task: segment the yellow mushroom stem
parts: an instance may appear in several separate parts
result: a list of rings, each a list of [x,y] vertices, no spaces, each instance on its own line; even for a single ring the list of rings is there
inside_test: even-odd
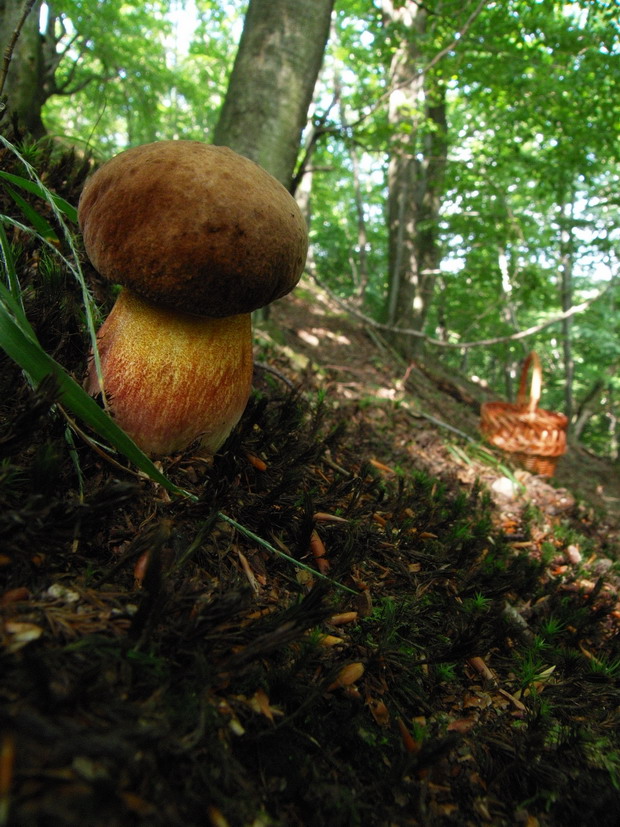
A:
[[[98,335],[104,389],[113,418],[147,454],[164,455],[185,449],[200,438],[202,453],[213,453],[220,447],[242,415],[250,393],[253,368],[251,314],[212,319],[174,311],[146,302],[127,289],[123,289]],[[85,389],[93,396],[101,391],[92,359]]]

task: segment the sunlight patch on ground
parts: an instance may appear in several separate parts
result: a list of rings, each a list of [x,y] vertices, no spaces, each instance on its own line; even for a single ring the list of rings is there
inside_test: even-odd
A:
[[[324,328],[312,328],[309,330],[300,329],[296,331],[298,337],[311,346],[316,347],[320,345],[326,339],[341,345],[351,345],[350,339],[344,335],[335,333]]]
[[[403,397],[403,391],[394,386],[392,387],[385,387],[377,389],[376,394],[377,398],[383,399],[387,399],[393,401],[401,400]]]

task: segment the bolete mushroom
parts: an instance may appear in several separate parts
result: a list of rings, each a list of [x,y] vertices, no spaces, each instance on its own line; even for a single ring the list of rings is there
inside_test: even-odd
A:
[[[160,141],[123,151],[99,168],[87,182],[79,200],[78,217],[86,251],[96,271],[123,288],[98,334],[104,392],[116,422],[150,455],[164,455],[185,449],[198,438],[205,453],[216,452],[240,418],[251,390],[253,360],[252,355],[251,312],[288,293],[297,283],[304,267],[308,242],[305,221],[294,199],[278,181],[253,162],[225,148],[194,141]],[[94,396],[101,390],[92,359],[85,387]]]

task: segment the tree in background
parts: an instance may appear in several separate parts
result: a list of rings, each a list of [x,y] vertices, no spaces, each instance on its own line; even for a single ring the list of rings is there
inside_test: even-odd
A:
[[[448,166],[443,215],[446,251],[456,266],[446,277],[447,289],[442,297],[453,341],[508,335],[570,308],[600,289],[618,267],[618,202],[612,194],[617,189],[620,148],[616,126],[620,115],[616,90],[620,73],[620,28],[607,3],[585,2],[570,5],[552,0],[531,4],[512,0],[503,7],[490,6],[478,19],[469,48],[457,53],[453,62],[457,82],[451,92],[450,120],[455,152]],[[599,358],[592,357],[589,319],[601,309],[593,306],[586,316],[572,316],[537,336],[536,346],[547,358],[546,376],[553,407],[574,415],[610,361],[619,361],[618,330],[611,311],[608,324],[598,328]],[[510,394],[520,361],[533,340],[506,342],[465,354],[470,369]]]
[[[226,145],[258,163],[286,186],[290,187],[299,151],[300,141],[327,42],[334,0],[317,0],[301,4],[296,0],[250,0],[242,35],[219,120],[214,133],[214,143]]]
[[[29,133],[37,139],[46,133],[41,116],[42,107],[56,86],[54,78],[57,61],[57,55],[52,35],[54,21],[51,15],[44,30],[40,31],[40,22],[41,0],[36,0],[22,24],[19,37],[13,48],[12,59],[9,65],[4,88],[7,109],[4,123],[15,117]],[[0,48],[4,54],[24,12],[24,3],[20,0],[0,0]]]
[[[386,26],[393,30],[396,43],[390,67],[388,91],[388,120],[391,130],[389,149],[387,210],[389,282],[385,319],[390,326],[422,330],[433,298],[435,281],[440,261],[437,226],[441,201],[447,149],[447,133],[445,85],[439,75],[423,65],[431,60],[430,51],[434,46],[432,6],[424,5],[412,0],[402,3],[383,0],[382,7]],[[396,348],[405,355],[413,355],[421,339],[396,335],[392,337]]]

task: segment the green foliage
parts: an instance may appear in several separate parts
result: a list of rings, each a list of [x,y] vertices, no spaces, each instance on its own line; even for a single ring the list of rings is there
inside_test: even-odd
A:
[[[440,231],[444,252],[440,292],[428,318],[427,333],[437,336],[447,327],[452,342],[507,336],[553,317],[561,311],[560,280],[562,234],[570,217],[575,305],[602,287],[616,269],[618,157],[617,55],[619,32],[604,3],[564,4],[546,1],[534,4],[514,1],[485,8],[456,48],[444,55],[438,69],[448,84],[450,149]],[[386,87],[390,52],[407,30],[383,29],[366,20],[358,4],[348,4],[338,19],[340,40],[331,52],[344,63],[343,75],[356,64],[356,89],[346,89],[347,122],[355,124],[353,139],[361,143],[364,186],[372,185],[377,211],[367,202],[373,252],[386,245],[381,206],[385,193],[384,165],[388,140],[381,97]],[[333,129],[319,150],[324,181],[315,181],[317,264],[321,274],[342,296],[354,294],[351,260],[356,237],[346,147],[351,131]],[[572,321],[570,332],[576,369],[574,392],[578,401],[601,374],[609,373],[607,402],[591,419],[584,437],[603,451],[614,415],[608,404],[618,386],[617,292],[611,294]],[[534,345],[546,365],[544,406],[559,411],[565,405],[561,331],[554,325],[530,340],[444,354],[453,366],[484,379],[502,396],[513,397],[520,359]],[[368,309],[376,313],[385,292],[385,264],[375,254],[366,296]],[[362,26],[367,42],[383,45],[382,59],[368,68],[349,44],[354,28]],[[439,13],[432,35],[419,45],[428,63],[449,40],[450,22]]]
[[[478,591],[474,596],[466,598],[463,602],[463,611],[473,614],[484,614],[489,610],[493,602]]]
[[[218,3],[206,0],[193,4],[163,0],[146,4],[116,0],[104,4],[69,0],[55,4],[58,63],[55,82],[60,95],[51,95],[44,110],[44,119],[50,131],[68,140],[83,142],[92,150],[105,157],[127,146],[164,138],[204,138],[213,127],[224,94],[227,74],[233,59],[236,38],[233,33],[245,5],[241,2]],[[195,20],[195,30],[190,34],[182,25],[188,17]]]

